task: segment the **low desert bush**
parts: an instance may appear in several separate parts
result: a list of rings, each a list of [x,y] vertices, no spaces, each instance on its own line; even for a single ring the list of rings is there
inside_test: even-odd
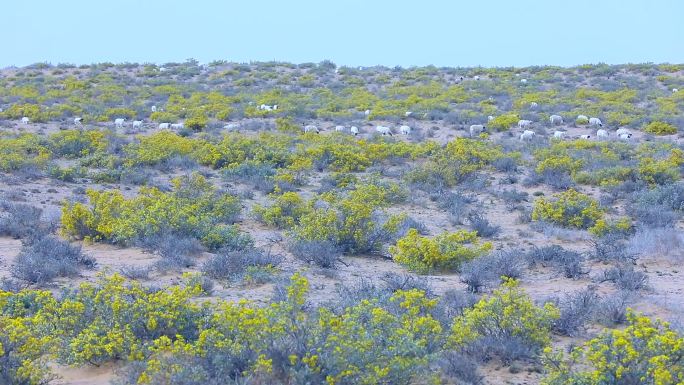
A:
[[[341,252],[335,244],[327,240],[305,240],[293,239],[289,245],[289,250],[296,258],[321,268],[334,268],[341,256]]]
[[[282,261],[282,256],[256,248],[251,248],[238,251],[221,252],[213,256],[202,265],[201,269],[203,273],[209,277],[217,280],[234,281],[245,279],[256,278],[252,275],[264,273],[274,273]]]
[[[486,238],[491,238],[496,236],[500,232],[501,228],[500,226],[491,224],[487,218],[483,215],[475,212],[471,212],[468,216],[469,225],[471,229],[477,232],[478,236]]]
[[[559,273],[568,278],[577,279],[584,275],[588,274],[589,270],[583,267],[585,258],[583,254],[575,251],[569,250],[557,245],[550,245],[552,246],[534,247],[527,255],[528,259],[531,265],[541,264],[550,266]]]
[[[634,291],[645,289],[648,283],[648,277],[644,272],[635,270],[633,264],[620,264],[617,266],[611,267],[604,271],[599,281],[608,281],[614,283],[619,290]]]
[[[503,278],[519,279],[522,275],[525,263],[524,254],[520,251],[514,250],[494,252],[466,262],[461,267],[461,272],[460,276],[461,282],[465,283],[469,292],[476,293],[480,292],[483,288],[499,282]]]
[[[583,330],[585,324],[593,320],[601,299],[594,288],[592,287],[569,294],[555,300],[556,304],[560,311],[560,316],[554,323],[553,330],[557,333],[568,336],[575,336]]]
[[[10,269],[12,276],[29,283],[41,285],[49,282],[58,277],[73,277],[78,275],[81,268],[91,268],[95,266],[95,260],[84,255],[79,246],[73,246],[65,241],[49,235],[42,235],[25,241],[20,252]]]

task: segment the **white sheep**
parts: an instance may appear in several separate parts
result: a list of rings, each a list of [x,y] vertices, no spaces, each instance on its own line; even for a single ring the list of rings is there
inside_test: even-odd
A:
[[[529,141],[533,139],[536,135],[537,134],[533,131],[529,130],[525,130],[520,136],[520,140],[523,141]]]
[[[583,139],[587,140],[591,138],[591,135],[587,134],[583,135],[579,135],[581,136],[578,138]]]
[[[538,103],[536,102],[531,102],[530,104],[530,108],[536,108],[538,107]]]
[[[76,126],[82,126],[82,117],[75,117],[73,121]]]
[[[337,125],[335,128],[336,131],[339,132],[343,131],[345,130],[345,126],[341,125]]]
[[[304,127],[304,131],[305,133],[314,132],[318,134],[320,132],[317,126],[313,125],[305,125]]]
[[[132,123],[132,128],[135,129],[141,129],[142,127],[143,121],[139,120],[134,120]]]
[[[524,78],[519,81],[522,83],[527,83],[527,79]]]
[[[364,111],[365,116],[369,116],[371,112],[368,108],[367,110]]]
[[[603,129],[599,129],[598,131],[597,129],[596,135],[598,139],[608,139],[609,135],[607,130]]]
[[[477,76],[474,76],[474,80],[479,81],[480,80],[480,76],[479,75],[475,75]]]
[[[564,131],[555,131],[553,137],[555,139],[564,139],[566,135],[566,133]]]
[[[125,122],[125,118],[116,118],[114,121],[115,127],[117,128],[121,128],[123,127]]]
[[[409,135],[411,132],[411,127],[407,125],[401,125],[399,129],[401,134],[404,135]]]
[[[157,107],[158,106],[154,105],[151,107],[151,111],[153,112],[157,112]]]
[[[616,135],[619,136],[623,135],[624,134],[630,134],[631,136],[631,131],[625,128],[620,128],[616,131]]]
[[[229,123],[225,125],[224,124],[223,129],[230,130],[235,130],[239,128],[239,124],[235,123]]]
[[[30,119],[27,117],[22,117],[21,119],[21,123],[25,124],[29,124],[30,123]]]
[[[630,133],[622,133],[617,136],[622,140],[627,141],[625,140],[630,140],[632,138],[632,134]]]
[[[405,117],[407,117],[411,116],[413,112],[411,111],[406,111],[405,113]]]
[[[170,125],[171,129],[184,129],[184,123],[183,122],[172,124]]]
[[[470,135],[471,137],[475,137],[482,133],[482,132],[486,130],[486,126],[485,126],[481,124],[474,124],[476,125],[471,125],[469,129]]]
[[[488,121],[490,121],[494,120],[494,116],[488,116]]]
[[[672,93],[677,93],[679,90],[677,88],[673,88],[672,91]]]
[[[159,129],[169,129],[170,127],[170,123],[160,123],[158,126]]]
[[[590,119],[585,115],[578,115],[576,119],[576,120],[581,121],[587,121]]]
[[[549,119],[552,125],[553,124],[563,124],[563,118],[559,115],[551,115]]]
[[[278,105],[276,104],[272,106],[273,110],[278,110]]]
[[[376,125],[376,131],[382,135],[387,135],[392,136],[393,134],[390,128],[385,126],[378,125],[377,127]]]
[[[603,127],[602,121],[600,119],[595,117],[591,117],[589,120],[589,125],[592,126],[596,126]]]
[[[358,127],[354,126],[351,126],[350,128],[350,132],[355,136],[357,136],[359,134],[359,130]]]
[[[527,120],[519,120],[518,123],[518,128],[523,129],[521,128],[525,128],[531,126],[532,122],[533,121]]]

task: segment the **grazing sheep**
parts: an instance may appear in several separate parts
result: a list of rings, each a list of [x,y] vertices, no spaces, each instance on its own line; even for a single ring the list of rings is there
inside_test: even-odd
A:
[[[632,138],[632,134],[630,133],[620,133],[622,134],[618,134],[619,139],[626,141],[631,139]]]
[[[587,140],[591,138],[591,135],[586,134],[584,135],[580,135],[579,139],[580,138],[581,139],[585,139]]]
[[[477,76],[474,76],[474,80],[479,81],[480,80],[480,76],[479,75],[475,75]]]
[[[184,123],[182,122],[180,123],[171,124],[170,127],[173,129],[183,129],[184,127]]]
[[[364,111],[365,116],[369,116],[371,112],[368,108],[367,110]]]
[[[75,117],[73,121],[76,126],[82,126],[82,117]]]
[[[376,125],[376,131],[384,136],[385,135],[387,135],[392,136],[393,134],[390,128],[385,126],[378,125],[377,127]]]
[[[566,133],[562,131],[555,131],[553,137],[555,139],[564,139],[566,135]]]
[[[158,126],[159,129],[169,129],[170,127],[170,123],[160,123]]]
[[[624,128],[620,128],[616,131],[616,135],[621,136],[619,135],[626,134],[630,134],[631,136],[631,132],[628,129]]]
[[[580,120],[587,121],[590,119],[585,115],[578,115],[576,119],[576,120]]]
[[[116,128],[122,128],[124,126],[125,118],[116,118],[114,122]]]
[[[519,120],[518,123],[518,128],[525,128],[531,126],[532,122],[533,121],[527,120]]]
[[[533,131],[529,130],[525,130],[520,136],[520,140],[523,141],[531,141],[536,135],[537,134]]]
[[[592,126],[596,126],[603,127],[602,121],[598,118],[593,117],[589,119],[589,125]]]
[[[475,125],[471,125],[469,129],[470,135],[471,137],[475,137],[482,133],[482,132],[486,130],[486,126],[485,126],[481,124],[477,124]]]
[[[21,123],[25,124],[29,124],[30,123],[30,119],[27,117],[22,117],[21,119]]]
[[[306,133],[310,132],[314,132],[318,134],[320,133],[320,132],[317,126],[313,125],[305,125],[304,128],[304,132]]]
[[[239,124],[235,123],[229,123],[225,125],[224,124],[223,129],[230,130],[235,130],[239,128]]]
[[[538,103],[536,102],[531,102],[530,105],[531,108],[536,108],[538,107]]]
[[[549,119],[551,123],[552,124],[556,125],[563,124],[563,118],[559,115],[551,115]]]
[[[596,135],[598,139],[608,139],[609,135],[607,130],[602,129],[598,129],[600,130],[597,130]]]
[[[494,116],[488,116],[488,121],[490,121],[494,120]]]
[[[411,132],[411,127],[407,125],[401,125],[399,129],[401,134],[404,135],[409,135]]]
[[[673,88],[672,91],[672,93],[677,93],[678,91],[678,89],[677,88]]]
[[[411,116],[413,112],[411,111],[406,111],[405,113],[405,117],[407,117]]]
[[[132,128],[137,129],[141,129],[142,127],[143,121],[139,120],[134,120],[132,123]]]
[[[272,106],[273,110],[278,110],[278,105],[276,104]]]
[[[158,106],[154,105],[151,107],[151,111],[153,112],[157,112],[157,107]]]
[[[527,83],[527,79],[524,78],[519,81],[522,83]]]
[[[339,132],[343,131],[345,130],[345,126],[341,125],[337,125],[335,128],[336,131]]]
[[[358,127],[354,126],[351,126],[350,128],[350,132],[355,136],[357,136],[359,134],[359,130]]]

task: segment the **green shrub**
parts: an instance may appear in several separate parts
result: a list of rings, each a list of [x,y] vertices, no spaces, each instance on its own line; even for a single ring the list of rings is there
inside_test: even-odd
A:
[[[209,119],[203,112],[196,112],[184,121],[186,127],[194,130],[199,131],[206,127],[208,123]]]
[[[175,122],[179,120],[179,119],[178,115],[169,112],[163,111],[154,111],[150,116],[150,120],[161,123],[167,122]]]
[[[643,131],[650,134],[657,135],[671,135],[677,133],[677,129],[674,125],[664,122],[658,121],[654,121],[644,126]]]

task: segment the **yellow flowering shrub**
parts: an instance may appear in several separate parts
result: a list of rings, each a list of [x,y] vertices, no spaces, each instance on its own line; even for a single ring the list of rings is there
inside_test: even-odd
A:
[[[657,135],[671,135],[677,133],[677,129],[674,125],[664,122],[658,121],[654,121],[644,126],[643,131],[650,134]]]
[[[654,321],[631,311],[627,313],[628,325],[624,330],[605,330],[597,337],[572,350],[568,358],[561,352],[555,352],[548,348],[545,352],[545,360],[547,375],[542,384],[547,385],[585,384],[590,385],[617,384],[637,384],[676,385],[684,382],[684,337],[670,328],[669,324],[658,320]]]
[[[47,163],[51,156],[49,148],[41,143],[40,138],[34,134],[26,134],[15,137],[6,137],[0,136],[0,171],[9,172],[25,167],[32,166],[43,168]]]
[[[311,209],[306,201],[296,192],[286,192],[281,195],[276,195],[273,204],[267,207],[256,205],[253,208],[253,212],[260,220],[269,225],[279,228],[289,229],[299,222],[300,218],[311,211]]]
[[[580,229],[587,229],[595,225],[597,221],[603,218],[604,212],[599,206],[598,202],[587,195],[570,188],[569,190],[554,195],[555,200],[548,200],[544,198],[539,198],[535,201],[531,219],[538,221],[547,221],[565,227],[572,227]]]
[[[173,179],[174,191],[166,193],[156,188],[141,188],[139,195],[127,200],[119,190],[106,191],[88,190],[86,194],[89,198],[90,206],[80,203],[64,203],[61,220],[63,233],[69,237],[108,241],[116,243],[126,243],[135,239],[144,238],[163,231],[169,231],[189,235],[201,240],[208,236],[213,242],[205,242],[208,246],[217,244],[216,231],[220,225],[234,221],[241,209],[238,198],[227,194],[219,194],[205,178],[198,174],[187,177]]]
[[[513,113],[507,113],[509,114],[504,114],[496,116],[492,120],[487,123],[487,127],[494,130],[499,131],[504,131],[509,129],[512,127],[516,126],[520,118],[517,114]]]
[[[542,307],[536,306],[532,300],[519,286],[518,281],[511,279],[506,279],[500,288],[496,290],[490,295],[483,298],[471,308],[465,310],[463,314],[455,319],[446,345],[456,349],[464,348],[482,338],[493,338],[497,341],[504,341],[510,338],[517,338],[539,351],[549,345],[551,341],[550,336],[552,324],[560,315],[559,309],[549,302]]]
[[[409,229],[408,233],[397,241],[390,249],[393,259],[413,271],[423,274],[434,272],[444,272],[457,270],[463,262],[471,260],[488,252],[493,247],[490,242],[481,243],[475,231],[470,232],[462,230],[452,233],[445,232],[433,238],[421,236],[416,229]]]

